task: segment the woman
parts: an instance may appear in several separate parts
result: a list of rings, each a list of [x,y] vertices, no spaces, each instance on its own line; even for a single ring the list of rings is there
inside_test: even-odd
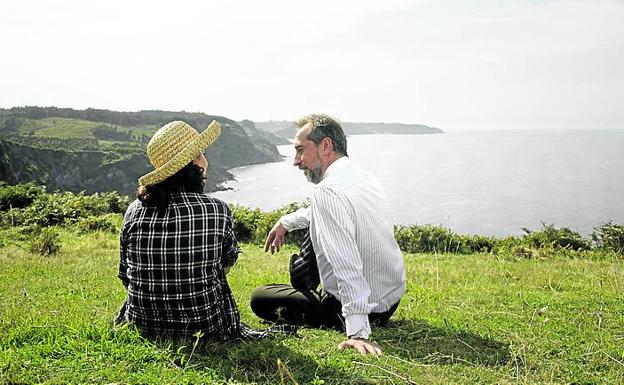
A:
[[[128,208],[121,231],[119,276],[128,292],[128,296],[117,317],[116,322],[132,322],[147,337],[158,337],[187,339],[200,332],[209,339],[226,340],[237,338],[260,338],[272,331],[293,332],[292,327],[281,327],[262,332],[256,332],[241,324],[238,310],[225,276],[235,263],[240,252],[232,227],[231,211],[226,204],[203,193],[203,189],[208,163],[203,153],[220,135],[220,125],[214,120],[202,134],[183,121],[175,121],[167,124],[156,132],[147,145],[147,155],[155,169],[139,179],[137,198]]]

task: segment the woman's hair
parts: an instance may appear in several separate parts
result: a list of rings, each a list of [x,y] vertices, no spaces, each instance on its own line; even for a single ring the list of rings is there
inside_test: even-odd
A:
[[[205,178],[203,174],[203,168],[198,165],[191,162],[176,173],[163,181],[153,185],[144,186],[140,186],[137,192],[137,198],[142,202],[144,206],[156,206],[159,212],[162,213],[166,210],[170,200],[170,196],[172,192],[185,191],[199,193],[203,192]]]

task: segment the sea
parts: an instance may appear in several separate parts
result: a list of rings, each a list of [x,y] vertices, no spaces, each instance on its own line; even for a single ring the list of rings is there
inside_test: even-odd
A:
[[[458,233],[503,236],[524,234],[524,229],[536,230],[547,224],[568,228],[588,236],[594,227],[605,222],[624,223],[624,129],[588,129],[584,130],[461,130],[429,135],[355,135],[348,137],[348,156],[362,167],[370,171],[384,184],[392,204],[394,224],[431,224],[445,226]],[[294,152],[292,144],[277,147],[284,159],[280,162],[241,167],[231,170],[236,179],[223,185],[227,190],[210,194],[227,202],[270,211],[292,202],[306,201],[314,186],[307,182],[302,172],[292,165]]]

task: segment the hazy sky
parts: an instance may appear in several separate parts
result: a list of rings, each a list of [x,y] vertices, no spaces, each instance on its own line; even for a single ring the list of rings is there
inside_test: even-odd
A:
[[[309,112],[327,112],[345,121],[422,123],[446,129],[471,128],[624,128],[624,0],[548,1],[477,0],[401,1],[394,0],[322,1],[45,1],[19,0],[0,3],[0,107],[32,105],[136,111],[142,109],[198,111],[237,119],[268,120],[289,120]]]

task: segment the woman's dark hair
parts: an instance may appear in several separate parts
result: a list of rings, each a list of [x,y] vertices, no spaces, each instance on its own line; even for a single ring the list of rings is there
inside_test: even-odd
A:
[[[203,191],[205,178],[203,175],[203,168],[198,165],[191,162],[176,173],[163,181],[153,185],[145,186],[140,186],[137,192],[137,198],[142,202],[144,206],[156,206],[159,212],[162,213],[166,210],[170,200],[170,196],[172,192],[187,191],[187,192],[202,193]]]

